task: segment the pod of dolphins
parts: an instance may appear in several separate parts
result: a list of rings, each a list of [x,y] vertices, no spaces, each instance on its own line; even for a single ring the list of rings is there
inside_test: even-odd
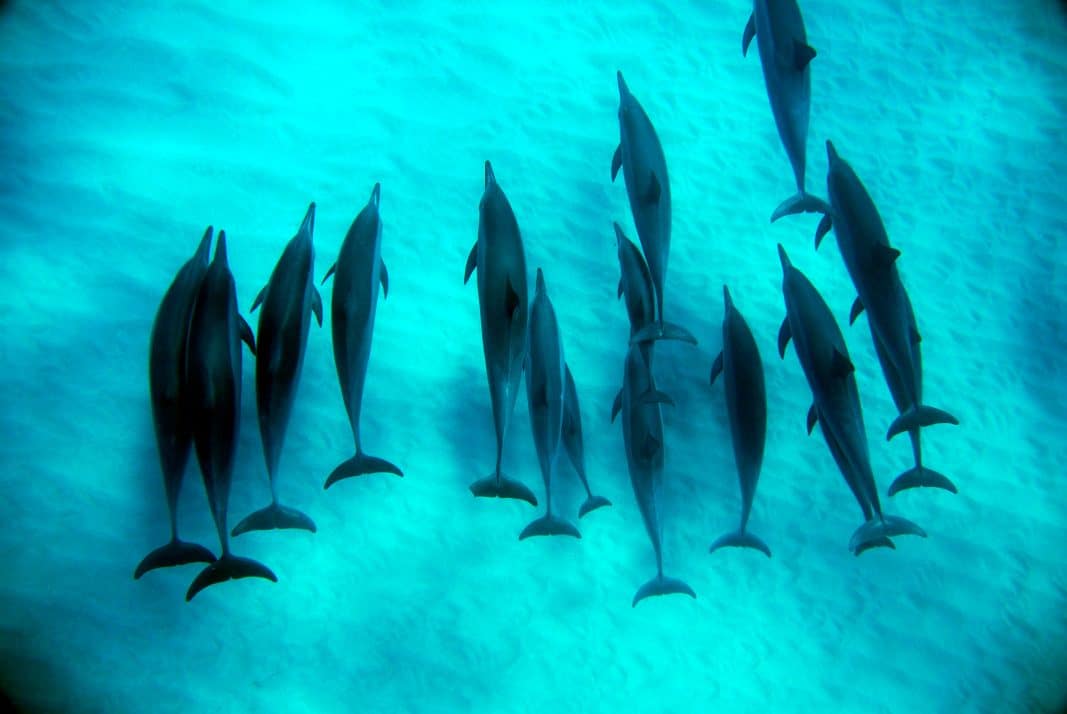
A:
[[[314,202],[251,308],[261,310],[256,336],[238,312],[223,230],[218,233],[214,258],[209,261],[213,230],[209,226],[193,256],[181,267],[159,305],[150,340],[149,379],[153,419],[170,520],[171,541],[148,554],[135,570],[135,579],[152,569],[191,563],[207,564],[187,590],[187,601],[209,585],[247,576],[278,580],[266,565],[230,553],[229,537],[256,530],[317,528],[309,516],[279,502],[275,478],[302,368],[312,318],[322,325],[324,306],[313,281]],[[916,465],[893,480],[887,495],[922,486],[957,492],[952,480],[922,464],[920,429],[935,424],[959,424],[951,414],[923,403],[920,332],[897,266],[900,252],[891,246],[879,212],[858,175],[828,140],[827,199],[819,198],[804,187],[810,97],[810,64],[817,54],[808,42],[797,0],[756,0],[741,41],[744,55],[755,38],[771,108],[798,190],[774,210],[771,221],[802,212],[821,214],[814,247],[832,230],[857,294],[848,323],[865,313],[878,359],[899,414],[888,428],[887,439],[908,432]],[[586,494],[578,518],[612,503],[590,489],[585,466],[578,390],[566,361],[562,332],[542,268],[538,267],[531,301],[523,240],[513,208],[486,160],[477,239],[466,262],[464,284],[476,273],[482,340],[496,443],[494,469],[469,487],[474,496],[514,499],[538,506],[534,491],[502,470],[504,446],[520,383],[524,377],[532,432],[545,490],[545,513],[528,524],[518,537],[561,535],[582,538],[576,524],[553,510],[552,489],[560,450],[566,452]],[[620,419],[631,486],[655,557],[656,574],[635,592],[632,606],[651,595],[696,594],[686,582],[663,574],[661,503],[666,459],[662,406],[674,401],[657,387],[653,372],[655,342],[666,339],[697,344],[689,330],[665,319],[664,300],[671,232],[671,195],[665,155],[653,124],[619,71],[619,143],[611,162],[611,181],[622,173],[640,248],[614,223],[620,274],[618,290],[631,325],[619,391],[611,408],[611,420]],[[860,508],[863,520],[848,542],[855,556],[875,547],[895,548],[892,537],[927,534],[914,522],[883,511],[871,463],[854,367],[843,335],[828,304],[778,244],[786,316],[777,334],[780,357],[791,341],[812,394],[806,430],[819,426],[831,455]],[[397,465],[363,451],[359,423],[379,291],[387,298],[390,279],[381,255],[380,185],[375,183],[369,200],[352,224],[325,279],[334,278],[330,315],[335,364],[356,453],[327,475],[325,489],[342,479],[373,473],[403,474]],[[726,285],[721,350],[709,371],[712,387],[721,376],[741,495],[740,525],[713,542],[711,552],[724,547],[750,548],[771,556],[769,545],[748,528],[765,449],[767,406],[763,366],[755,337]],[[256,402],[272,501],[227,532],[227,509],[240,416],[242,341],[255,355]],[[178,537],[177,502],[190,452],[194,447],[220,543],[221,555]]]

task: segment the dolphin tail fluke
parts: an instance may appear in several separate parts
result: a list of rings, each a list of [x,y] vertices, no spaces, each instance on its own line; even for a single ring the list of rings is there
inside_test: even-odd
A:
[[[887,441],[901,433],[937,424],[948,424],[959,425],[958,419],[946,411],[924,405],[920,405],[909,409],[895,419],[888,430]]]
[[[760,551],[765,554],[768,558],[772,557],[771,551],[764,541],[753,534],[740,531],[736,531],[727,534],[717,539],[711,546],[709,552],[714,552],[719,549],[725,547],[733,547],[748,548]]]
[[[533,521],[527,525],[519,535],[519,541],[534,536],[545,536],[564,535],[580,539],[581,535],[577,527],[560,517],[552,514],[548,514]]]
[[[212,563],[216,561],[215,555],[204,546],[175,539],[151,552],[140,562],[135,571],[133,578],[138,579],[151,570],[165,567],[169,567],[200,562],[205,563]]]
[[[892,549],[896,548],[895,544],[887,537],[877,538],[860,544],[854,552],[857,557],[868,550],[881,547]]]
[[[358,452],[355,456],[336,467],[327,479],[324,485],[324,491],[338,481],[348,478],[367,474],[384,473],[389,473],[402,477],[403,473],[397,466],[383,459]]]
[[[636,607],[636,604],[647,597],[668,595],[671,594],[685,594],[695,599],[696,595],[690,586],[680,579],[669,578],[662,575],[658,575],[643,585],[636,593],[632,602],[632,607]]]
[[[928,536],[920,526],[902,517],[882,514],[881,518],[876,515],[855,531],[850,541],[849,548],[857,554],[875,545],[881,545],[880,540],[903,535],[916,535],[924,538]]]
[[[696,345],[697,341],[690,331],[679,325],[667,322],[651,322],[640,329],[630,338],[630,344],[632,345],[644,342],[663,340],[669,339],[681,341]]]
[[[611,501],[604,497],[598,496],[590,495],[581,506],[579,510],[579,518],[581,518],[593,511],[603,507],[608,507],[612,505]]]
[[[257,577],[277,582],[277,576],[266,566],[252,559],[239,557],[229,554],[224,554],[221,558],[207,566],[194,580],[187,591],[186,598],[187,603],[202,590],[212,585],[236,579],[251,577]]]
[[[830,207],[824,200],[805,192],[801,191],[782,202],[774,211],[771,218],[772,223],[785,216],[803,213],[819,213],[826,214],[830,213]]]
[[[958,489],[948,477],[938,472],[920,465],[906,471],[896,478],[887,492],[890,497],[901,491],[913,488],[926,487],[943,489],[954,494],[958,493]]]
[[[249,515],[236,525],[231,532],[231,536],[235,537],[248,531],[282,529],[303,529],[313,533],[317,530],[315,524],[307,515],[296,509],[285,506],[279,503],[274,503]]]
[[[524,501],[536,507],[538,502],[533,492],[522,483],[508,478],[502,474],[498,476],[494,474],[479,480],[470,485],[470,490],[474,496],[486,498],[491,497],[512,499]]]

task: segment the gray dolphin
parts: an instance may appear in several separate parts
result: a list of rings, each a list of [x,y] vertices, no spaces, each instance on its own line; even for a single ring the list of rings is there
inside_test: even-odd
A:
[[[805,188],[806,145],[810,110],[810,62],[816,55],[815,50],[808,45],[803,20],[796,0],[754,0],[754,9],[745,28],[742,44],[743,54],[747,54],[752,38],[756,37],[767,93],[779,135],[793,169],[798,193],[781,203],[772,214],[772,222],[783,216],[803,212],[821,212],[824,204],[818,199],[807,194]]]
[[[576,385],[569,366],[565,365],[565,392],[562,431],[562,439],[570,460],[587,494],[587,498],[579,508],[579,518],[596,509],[613,505],[607,498],[594,495],[589,486],[585,470],[584,457],[584,448],[580,406]]]
[[[827,182],[830,206],[819,227],[816,238],[816,248],[831,225],[847,269],[858,294],[850,314],[850,323],[866,311],[872,336],[885,377],[900,415],[890,426],[887,439],[905,431],[909,432],[916,466],[898,477],[890,487],[890,495],[904,489],[918,487],[937,487],[954,493],[958,490],[947,477],[922,465],[919,428],[941,423],[958,424],[958,420],[948,412],[922,404],[921,341],[910,300],[900,278],[896,263],[900,253],[890,245],[884,224],[874,203],[862,182],[849,164],[838,155],[831,141],[826,141],[829,166]]]
[[[618,289],[619,299],[624,297],[630,325],[631,342],[635,335],[655,322],[655,290],[647,263],[638,248],[624,233],[617,221],[614,225],[617,244],[617,253],[620,266],[620,279]],[[645,364],[652,365],[655,342],[651,340],[639,342]],[[613,402],[611,420],[614,421],[621,407],[622,392],[620,388]]]
[[[210,225],[203,236],[196,252],[179,270],[161,301],[154,321],[150,339],[149,384],[156,441],[163,478],[171,527],[171,541],[147,555],[136,568],[134,579],[153,569],[197,562],[213,563],[216,558],[209,550],[197,544],[179,540],[177,525],[177,503],[189,454],[192,446],[192,424],[190,420],[188,398],[185,382],[185,359],[189,322],[199,288],[207,269],[213,231]]]
[[[271,504],[247,516],[230,533],[234,536],[253,530],[286,529],[304,529],[315,533],[316,527],[312,520],[302,512],[279,503],[276,488],[276,473],[287,426],[300,379],[312,314],[321,327],[322,321],[322,301],[313,283],[315,203],[311,203],[297,233],[287,244],[266,285],[257,296],[251,310],[262,305],[258,324],[256,369],[255,376],[258,418],[271,492]]]
[[[242,368],[241,341],[245,341],[254,354],[255,348],[251,329],[238,312],[234,281],[228,265],[225,230],[219,232],[215,255],[201,284],[190,322],[187,350],[187,379],[196,453],[222,549],[221,557],[201,571],[191,584],[186,595],[187,602],[206,587],[232,579],[256,577],[277,581],[275,574],[266,566],[252,559],[234,556],[230,551],[226,521],[233,465],[240,427]]]
[[[557,318],[548,294],[542,270],[537,268],[535,294],[530,311],[529,322],[528,349],[525,369],[527,393],[532,431],[546,492],[546,514],[528,524],[519,536],[520,540],[533,536],[566,535],[581,539],[579,530],[566,520],[552,513],[551,483],[561,443],[566,385],[564,352]]]
[[[333,274],[334,280],[331,309],[333,351],[341,392],[353,435],[356,454],[333,470],[326,480],[324,489],[343,479],[371,473],[388,473],[403,476],[402,471],[390,461],[363,453],[360,435],[360,419],[363,393],[372,342],[379,287],[387,299],[389,290],[389,276],[381,255],[380,183],[375,183],[368,202],[353,221],[342,243],[337,260],[322,279],[323,284]]]
[[[484,355],[489,386],[496,439],[496,464],[493,474],[472,484],[469,489],[477,497],[513,498],[537,505],[533,492],[519,481],[511,479],[502,473],[502,457],[504,442],[517,395],[527,348],[528,294],[525,255],[520,231],[509,201],[497,182],[490,161],[485,161],[484,192],[479,205],[479,225],[478,238],[467,259],[464,278],[465,285],[476,269]]]
[[[746,531],[764,454],[767,410],[763,366],[757,345],[745,320],[732,301],[728,288],[724,285],[723,289],[725,306],[723,325],[723,348],[712,365],[710,380],[713,385],[719,373],[724,375],[726,404],[742,498],[741,520],[738,530],[721,537],[712,544],[711,552],[725,546],[754,548],[771,557],[771,551],[762,539]]]
[[[779,243],[778,250],[783,272],[783,290],[787,314],[779,333],[779,351],[782,357],[791,338],[813,395],[813,405],[808,416],[808,432],[818,423],[846,481],[863,507],[864,500],[870,507],[872,515],[853,535],[849,547],[854,553],[892,536],[911,534],[925,536],[925,532],[917,525],[901,517],[883,514],[870,463],[864,423],[853,367],[842,334],[825,301],[806,277],[792,265],[783,247]]]
[[[642,518],[655,553],[657,574],[637,590],[632,602],[632,607],[646,597],[671,594],[686,594],[696,597],[691,587],[680,579],[664,577],[662,562],[662,527],[658,513],[658,495],[661,489],[664,454],[663,431],[660,406],[667,396],[657,391],[649,365],[645,363],[639,345],[630,345],[625,362],[623,384],[622,414],[624,443],[631,482]]]
[[[620,130],[620,143],[613,156],[611,174],[613,182],[621,168],[623,173],[631,210],[655,290],[656,313],[654,322],[644,327],[630,341],[641,341],[663,339],[676,339],[696,344],[696,340],[690,332],[677,325],[666,322],[663,315],[664,289],[671,240],[671,197],[665,157],[655,129],[640,103],[630,92],[620,70],[617,74],[620,103],[618,111]]]

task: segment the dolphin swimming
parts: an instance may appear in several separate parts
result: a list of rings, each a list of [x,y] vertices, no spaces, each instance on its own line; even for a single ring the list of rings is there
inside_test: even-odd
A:
[[[576,527],[564,519],[553,514],[551,484],[561,443],[566,387],[564,352],[557,318],[547,290],[542,270],[538,267],[536,275],[535,295],[530,311],[528,345],[525,371],[528,402],[532,431],[546,492],[546,514],[528,524],[519,536],[520,540],[532,536],[565,535],[580,538],[580,533]]]
[[[404,476],[399,467],[384,459],[366,454],[362,449],[360,434],[361,407],[373,335],[379,288],[387,299],[389,291],[389,275],[381,256],[380,183],[375,183],[369,199],[352,223],[342,243],[337,260],[322,279],[323,284],[333,275],[334,281],[331,308],[331,320],[334,357],[342,396],[352,431],[355,447],[355,455],[338,465],[325,480],[324,489],[343,479],[373,473],[387,473]]]
[[[848,162],[841,158],[831,141],[827,141],[829,210],[820,225],[816,240],[816,248],[828,229],[832,227],[844,262],[858,294],[850,315],[850,323],[865,311],[882,369],[900,415],[889,428],[887,439],[905,431],[910,434],[916,466],[898,477],[890,488],[890,495],[907,488],[936,487],[955,493],[957,487],[945,476],[922,465],[919,428],[941,423],[958,424],[958,420],[950,413],[922,404],[921,341],[910,300],[902,283],[896,262],[900,252],[890,246],[885,226],[875,205],[864,185]]]
[[[185,360],[189,322],[200,285],[207,270],[213,232],[213,228],[209,226],[203,235],[196,253],[180,268],[161,301],[153,325],[150,339],[149,384],[156,441],[163,478],[170,520],[171,540],[147,555],[136,568],[134,578],[138,579],[149,570],[197,562],[212,563],[216,557],[204,546],[179,540],[177,524],[177,504],[192,443],[192,425],[186,387]]]
[[[616,236],[618,261],[620,266],[620,278],[618,288],[618,298],[624,298],[630,325],[630,337],[632,342],[635,335],[655,322],[655,290],[647,264],[639,249],[624,233],[617,222],[613,224]],[[644,363],[652,366],[655,342],[651,340],[637,342],[640,346]],[[616,395],[612,408],[611,420],[614,421],[621,407],[622,389]]]
[[[226,523],[232,473],[240,426],[242,371],[241,341],[245,341],[255,355],[255,345],[251,329],[238,312],[234,281],[228,265],[225,231],[219,231],[215,255],[200,286],[190,322],[187,347],[187,382],[196,453],[222,549],[221,557],[201,571],[191,584],[186,595],[187,602],[206,587],[232,579],[258,577],[277,582],[277,577],[268,567],[254,560],[235,556],[231,553]]]
[[[588,496],[579,509],[579,518],[596,509],[613,505],[607,498],[594,495],[589,486],[585,470],[584,457],[584,448],[580,406],[576,385],[568,365],[564,365],[565,377],[565,386],[564,409],[562,427],[562,439],[572,465]]]
[[[645,527],[655,553],[657,572],[653,578],[639,588],[632,601],[632,606],[650,596],[673,594],[686,594],[697,597],[691,587],[681,580],[664,576],[662,560],[662,530],[658,510],[658,495],[661,491],[664,456],[663,429],[660,403],[666,401],[666,396],[657,391],[649,365],[645,363],[639,345],[630,345],[625,362],[623,382],[622,414],[624,444],[631,483]]]
[[[497,182],[490,162],[486,160],[484,168],[484,192],[479,205],[479,227],[477,241],[470,251],[465,267],[464,284],[476,270],[484,355],[496,437],[496,463],[493,473],[471,485],[470,490],[477,497],[496,497],[522,500],[536,506],[538,502],[532,491],[520,482],[507,477],[502,471],[503,447],[518,391],[527,349],[528,295],[525,255],[520,231],[509,201]]]
[[[296,235],[289,241],[273,271],[268,282],[255,299],[252,311],[261,306],[257,334],[257,351],[255,376],[258,419],[271,492],[271,504],[247,516],[230,532],[233,537],[252,530],[287,529],[301,529],[316,532],[315,524],[306,514],[278,502],[276,483],[276,473],[286,431],[300,379],[312,314],[321,327],[323,306],[313,281],[315,204],[311,203]]]
[[[883,513],[870,463],[866,434],[854,371],[843,337],[830,309],[807,277],[792,265],[783,247],[779,243],[778,250],[783,272],[782,286],[787,314],[779,332],[778,347],[782,357],[791,339],[813,395],[813,404],[808,416],[808,433],[817,422],[844,477],[860,504],[868,521],[856,530],[850,541],[850,549],[857,554],[873,544],[883,544],[886,538],[905,534],[926,535],[919,526],[903,518]],[[870,517],[864,504],[870,507]]]
[[[742,499],[740,526],[737,531],[720,537],[711,547],[711,553],[724,546],[746,547],[758,550],[771,558],[771,551],[762,539],[746,530],[760,473],[765,445],[767,408],[763,368],[757,345],[745,320],[732,301],[728,287],[723,285],[725,312],[723,322],[723,348],[712,365],[709,382],[714,383],[719,374],[723,375],[727,410]]]
[[[664,153],[655,129],[640,103],[630,92],[620,70],[617,74],[620,102],[618,112],[620,131],[620,143],[612,159],[611,176],[613,182],[621,169],[623,173],[631,210],[655,290],[655,320],[632,337],[631,341],[637,342],[660,339],[676,339],[696,344],[696,340],[691,333],[679,326],[665,321],[663,309],[665,280],[669,255],[671,234],[671,194]]]
[[[806,145],[810,110],[810,63],[817,53],[808,43],[803,20],[796,0],[754,0],[754,7],[744,31],[742,43],[743,56],[747,51],[752,39],[756,38],[767,93],[779,136],[793,169],[797,193],[780,204],[772,215],[772,222],[783,216],[803,212],[821,212],[823,203],[805,192]]]

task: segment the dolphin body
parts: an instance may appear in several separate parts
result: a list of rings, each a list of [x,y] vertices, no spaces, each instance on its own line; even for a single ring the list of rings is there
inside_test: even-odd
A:
[[[185,360],[189,323],[198,291],[207,269],[214,228],[208,226],[196,252],[179,270],[160,303],[151,332],[149,364],[149,384],[155,433],[170,519],[171,541],[147,555],[136,568],[134,578],[138,579],[149,570],[197,562],[212,563],[217,558],[203,546],[180,540],[177,527],[177,503],[192,443],[193,428],[186,387]]]
[[[467,259],[464,278],[465,285],[476,270],[484,354],[496,437],[496,465],[492,474],[473,483],[469,488],[476,497],[496,497],[522,500],[536,506],[537,500],[532,491],[520,482],[507,477],[502,471],[502,457],[504,442],[518,392],[527,350],[528,292],[525,255],[520,231],[509,201],[497,182],[490,161],[485,161],[484,192],[479,205],[479,227],[478,238]]]
[[[655,129],[641,105],[629,91],[621,72],[618,71],[620,143],[612,159],[611,176],[614,181],[620,169],[623,173],[631,210],[655,290],[655,320],[640,330],[630,339],[637,342],[661,339],[676,339],[696,344],[694,336],[680,326],[665,322],[663,315],[664,285],[669,255],[671,234],[671,197],[665,157]]]
[[[238,312],[234,281],[228,265],[225,231],[220,231],[214,257],[200,286],[190,322],[187,350],[187,380],[196,453],[222,549],[221,557],[201,571],[191,584],[186,595],[187,602],[206,587],[232,579],[258,577],[277,582],[277,577],[268,567],[252,559],[234,556],[230,551],[226,521],[233,465],[239,435],[242,373],[241,341],[245,341],[255,354],[254,340],[251,329]]]
[[[832,313],[819,293],[806,277],[792,265],[780,243],[778,249],[783,271],[783,290],[787,313],[779,333],[778,346],[783,358],[788,341],[792,340],[805,375],[813,394],[813,405],[808,415],[808,433],[818,421],[833,456],[862,510],[866,521],[852,536],[849,547],[856,554],[876,545],[891,545],[890,537],[907,534],[926,535],[919,526],[903,518],[883,513],[870,463],[862,412],[852,364],[842,335]]]
[[[315,524],[306,514],[278,502],[276,487],[276,472],[302,369],[312,314],[321,327],[323,307],[320,296],[314,286],[313,270],[314,256],[313,239],[315,204],[311,203],[297,233],[287,244],[266,285],[257,296],[251,309],[262,306],[258,322],[256,370],[255,375],[258,418],[271,491],[271,504],[247,516],[230,532],[233,537],[252,530],[301,529],[316,532]]]
[[[632,607],[647,597],[671,594],[686,594],[696,597],[691,587],[681,580],[664,576],[662,562],[662,525],[659,520],[657,499],[661,489],[664,454],[663,433],[660,403],[666,401],[666,396],[657,391],[650,368],[644,361],[639,345],[631,345],[625,361],[621,412],[622,416],[624,443],[631,482],[641,515],[656,556],[657,574],[637,590],[632,602]]]
[[[760,473],[765,445],[767,408],[763,367],[757,345],[745,320],[732,301],[728,288],[724,286],[725,313],[723,323],[723,348],[713,364],[710,375],[712,385],[721,373],[724,378],[726,403],[735,459],[738,471],[742,501],[740,526],[738,530],[720,537],[711,547],[711,553],[724,546],[746,547],[758,550],[771,558],[771,551],[764,541],[746,530]]]
[[[557,318],[548,294],[542,270],[537,268],[535,294],[529,317],[528,351],[525,370],[528,401],[532,431],[546,492],[546,514],[530,523],[519,536],[520,540],[533,536],[564,535],[580,538],[580,533],[575,526],[552,513],[551,483],[561,443],[566,393],[566,370],[563,347]]]
[[[745,56],[752,39],[756,38],[768,96],[780,139],[793,169],[797,193],[780,204],[772,215],[772,222],[783,216],[803,212],[821,212],[823,204],[820,200],[807,194],[805,188],[806,147],[810,110],[810,63],[817,53],[808,43],[803,20],[796,0],[754,0],[754,8],[744,31],[742,49]]]
[[[366,204],[352,223],[341,246],[337,260],[324,277],[323,283],[333,275],[334,281],[331,308],[332,337],[335,362],[342,396],[354,438],[355,455],[337,466],[326,479],[324,489],[343,479],[373,473],[387,473],[404,476],[398,466],[386,460],[363,452],[360,435],[361,406],[373,336],[379,286],[387,299],[389,290],[389,275],[381,256],[380,183],[376,183]]]
[[[896,264],[900,252],[890,246],[885,226],[874,203],[862,182],[848,163],[838,155],[831,141],[826,142],[829,165],[827,180],[829,206],[816,234],[816,248],[832,226],[844,262],[859,295],[851,308],[850,323],[862,312],[866,312],[875,348],[894,401],[900,414],[890,427],[887,439],[907,430],[912,442],[915,467],[899,476],[890,487],[889,494],[913,487],[935,487],[957,493],[956,486],[945,476],[922,465],[920,428],[940,423],[959,424],[958,420],[950,413],[922,404],[921,339],[910,300],[901,280]]]
[[[580,406],[576,385],[569,367],[565,365],[565,385],[564,408],[562,427],[562,440],[571,462],[587,494],[587,498],[579,508],[579,518],[596,509],[613,505],[607,498],[594,495],[589,486],[584,465],[584,447]]]

